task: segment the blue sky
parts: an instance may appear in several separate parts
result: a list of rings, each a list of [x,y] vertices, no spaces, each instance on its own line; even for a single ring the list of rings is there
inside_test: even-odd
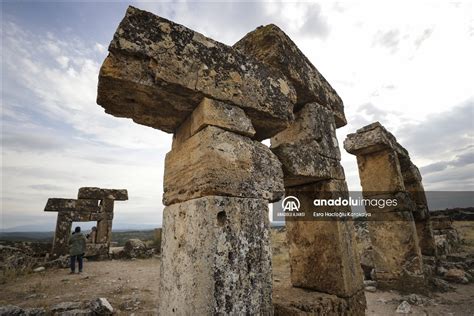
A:
[[[284,29],[335,88],[344,100],[349,124],[337,131],[341,146],[345,135],[368,123],[378,120],[393,132],[410,153],[414,162],[421,168],[426,190],[473,190],[474,160],[474,93],[472,88],[474,81],[474,39],[473,8],[470,2],[421,1],[416,3],[397,1],[360,1],[287,3],[283,2],[151,2],[139,3],[117,2],[2,2],[2,228],[24,225],[54,226],[55,214],[44,214],[43,209],[48,197],[75,197],[80,186],[96,186],[129,189],[130,201],[117,203],[115,223],[120,226],[131,224],[161,224],[161,199],[164,155],[170,149],[171,135],[107,115],[95,102],[98,70],[107,53],[107,46],[129,3],[180,23],[230,45],[259,25],[274,23]],[[360,189],[355,158],[343,153],[342,161],[351,191]]]

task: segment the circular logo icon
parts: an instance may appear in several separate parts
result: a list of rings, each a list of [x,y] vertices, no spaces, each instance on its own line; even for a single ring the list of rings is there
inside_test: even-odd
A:
[[[282,204],[283,211],[288,212],[290,212],[299,211],[300,205],[300,201],[294,196],[288,196],[283,199]]]

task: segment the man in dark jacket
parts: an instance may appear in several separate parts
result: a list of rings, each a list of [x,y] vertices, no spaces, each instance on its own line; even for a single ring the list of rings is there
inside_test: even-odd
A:
[[[86,248],[86,238],[81,232],[81,228],[76,226],[74,232],[70,238],[69,242],[70,262],[71,274],[75,273],[75,263],[77,258],[79,269],[79,273],[82,273],[83,269],[83,258]]]

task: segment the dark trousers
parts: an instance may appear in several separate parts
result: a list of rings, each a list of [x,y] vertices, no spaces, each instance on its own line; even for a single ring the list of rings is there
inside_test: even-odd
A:
[[[83,256],[81,253],[80,255],[72,256],[70,258],[70,267],[72,272],[75,272],[75,264],[77,258],[79,268],[79,272],[82,272],[83,268]]]

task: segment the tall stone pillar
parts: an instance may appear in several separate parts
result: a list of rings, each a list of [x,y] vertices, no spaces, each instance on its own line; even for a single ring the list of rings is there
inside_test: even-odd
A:
[[[376,277],[379,287],[407,291],[417,291],[424,290],[424,280],[421,253],[413,215],[417,207],[406,190],[398,155],[407,154],[405,149],[398,144],[393,136],[377,122],[358,130],[356,134],[349,134],[344,143],[345,150],[357,156],[360,180],[364,198],[373,200],[396,201],[396,203],[371,205],[366,205],[366,211],[373,214],[368,223],[369,232],[372,245]]]
[[[165,162],[164,193],[163,201],[166,206],[163,213],[160,314],[166,315],[253,314],[272,314],[272,299],[271,250],[269,236],[268,203],[280,198],[283,193],[283,175],[280,162],[266,146],[250,138],[255,132],[249,119],[241,108],[205,98],[189,118],[182,124],[175,134],[173,142],[173,149],[167,154]]]
[[[336,128],[346,125],[343,102],[336,92],[290,38],[275,25],[268,25],[252,31],[233,46],[239,50],[254,57],[286,75],[295,88],[297,96],[297,104],[295,108],[295,120],[285,130],[271,138],[271,149],[282,163],[286,196],[295,196],[300,200],[300,210],[312,214],[314,199],[337,197],[348,198],[348,192],[343,169],[340,163],[340,153],[336,136]],[[279,289],[280,294],[292,292],[293,297],[305,297],[304,301],[290,302],[281,297],[275,303],[275,313],[283,315],[290,314],[294,315],[307,313],[364,315],[366,303],[364,294],[362,273],[356,249],[353,222],[344,220],[326,221],[316,220],[309,215],[308,218],[299,218],[287,217],[286,225],[289,248],[292,288]]]
[[[400,161],[401,169],[403,176],[405,188],[416,205],[416,209],[413,213],[415,223],[421,251],[424,256],[437,256],[437,253],[433,230],[429,212],[428,205],[422,181],[421,175],[418,169],[410,160],[408,156],[401,156]]]
[[[59,212],[57,218],[56,228],[53,243],[52,254],[54,258],[60,255],[67,254],[69,251],[69,247],[68,243],[71,232],[72,220],[67,212]]]

